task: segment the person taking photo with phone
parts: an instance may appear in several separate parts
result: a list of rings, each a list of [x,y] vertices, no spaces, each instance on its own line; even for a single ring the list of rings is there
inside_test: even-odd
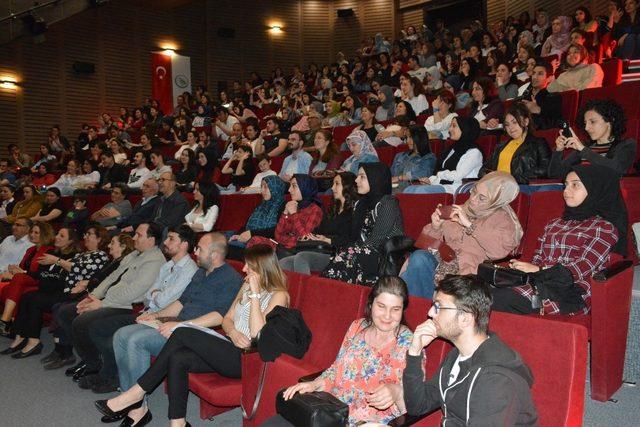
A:
[[[497,260],[507,256],[518,247],[523,234],[522,228],[515,213],[509,204],[516,198],[519,192],[519,186],[512,176],[504,172],[496,171],[486,175],[472,187],[469,198],[463,205],[438,206],[431,216],[431,223],[425,226],[415,245],[421,249],[414,251],[401,269],[400,277],[405,280],[411,295],[429,298],[433,296],[434,288],[447,274],[476,274],[478,265],[487,260]]]
[[[631,138],[624,138],[626,130],[626,118],[622,107],[613,100],[590,100],[578,114],[577,124],[588,136],[588,142],[582,142],[572,128],[568,127],[569,133],[564,135],[561,129],[556,140],[556,147],[551,156],[548,171],[549,178],[563,178],[576,164],[587,163],[594,164],[608,167],[618,172],[621,176],[629,170],[636,158],[636,141]],[[568,149],[574,150],[566,157],[563,152]]]

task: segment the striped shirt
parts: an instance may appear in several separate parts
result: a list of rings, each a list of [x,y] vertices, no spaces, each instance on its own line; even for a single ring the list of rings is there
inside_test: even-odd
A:
[[[234,314],[234,328],[250,339],[250,324],[249,324],[251,309],[251,300],[248,296],[251,292],[249,288],[248,288],[243,292],[242,297],[236,306]],[[260,298],[259,299],[261,312],[264,312],[268,306],[271,299],[275,292],[268,292],[263,290],[260,294]]]

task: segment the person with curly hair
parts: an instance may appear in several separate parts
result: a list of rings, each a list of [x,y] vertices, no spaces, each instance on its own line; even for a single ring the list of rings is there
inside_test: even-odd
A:
[[[631,167],[636,158],[636,141],[631,138],[623,138],[626,131],[626,118],[622,107],[613,100],[590,100],[581,110],[578,115],[578,125],[589,135],[589,141],[585,142],[580,141],[575,132],[571,128],[571,137],[566,137],[560,132],[556,140],[556,148],[551,156],[548,173],[549,177],[556,178],[564,177],[575,165],[585,162],[605,166],[616,170],[621,176]],[[565,158],[563,152],[567,149],[575,150]]]

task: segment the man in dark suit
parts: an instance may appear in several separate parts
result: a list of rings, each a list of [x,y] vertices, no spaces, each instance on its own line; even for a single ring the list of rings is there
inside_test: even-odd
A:
[[[142,194],[142,198],[134,205],[132,214],[118,225],[123,232],[133,232],[138,225],[142,223],[150,222],[153,220],[155,211],[160,202],[160,198],[158,195],[158,184],[156,180],[151,177],[143,182],[141,188]]]
[[[161,174],[158,180],[159,188],[162,195],[154,213],[152,221],[162,227],[166,231],[168,228],[175,227],[185,221],[185,216],[190,210],[189,204],[186,200],[180,193],[176,191],[176,179],[174,174],[170,172],[166,172]]]
[[[105,150],[101,155],[101,167],[99,168],[100,176],[100,180],[98,184],[98,192],[108,191],[109,192],[112,186],[116,183],[127,183],[128,179],[128,172],[124,166],[115,163],[114,154],[109,150]]]

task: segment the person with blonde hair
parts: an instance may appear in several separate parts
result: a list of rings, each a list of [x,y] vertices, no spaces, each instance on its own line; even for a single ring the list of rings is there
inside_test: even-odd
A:
[[[151,366],[137,381],[135,385],[115,398],[96,401],[96,407],[104,416],[113,417],[141,407],[146,394],[152,392],[166,376],[169,400],[169,418],[172,426],[181,426],[188,425],[185,420],[189,390],[188,374],[214,372],[226,377],[241,378],[241,357],[243,349],[250,347],[252,339],[256,338],[266,322],[266,315],[276,306],[289,306],[289,297],[285,275],[272,248],[266,245],[256,245],[246,250],[244,271],[246,278],[230,308],[222,319],[222,327],[228,339],[223,338],[192,327],[176,327],[168,341]],[[138,424],[144,425],[152,418],[148,409]],[[196,254],[203,249],[198,245]]]
[[[423,248],[412,253],[403,266],[400,275],[407,283],[411,295],[431,298],[436,284],[447,274],[476,274],[478,265],[487,260],[496,260],[506,257],[519,245],[523,231],[518,219],[510,204],[518,195],[519,187],[515,179],[508,173],[497,171],[486,175],[472,187],[469,199],[462,205],[438,206],[431,216],[431,223],[426,225],[417,241],[417,245]],[[445,254],[449,247],[455,254],[452,259]]]

